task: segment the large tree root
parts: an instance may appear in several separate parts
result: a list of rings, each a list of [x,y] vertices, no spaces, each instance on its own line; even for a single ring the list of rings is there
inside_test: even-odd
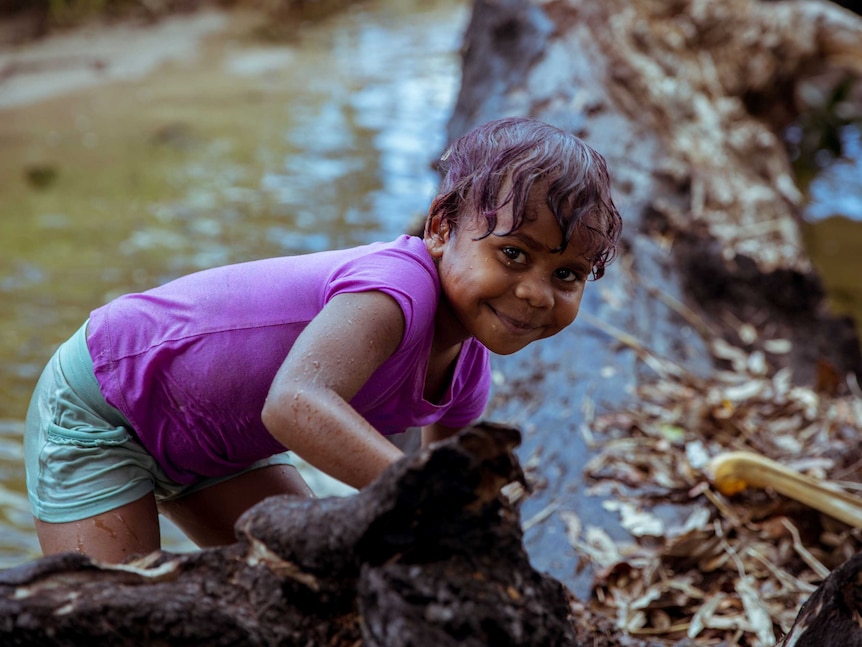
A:
[[[611,629],[584,616],[578,626],[570,619],[572,600],[561,583],[532,569],[523,549],[517,511],[500,492],[505,485],[524,479],[512,450],[521,441],[518,430],[483,423],[446,442],[402,460],[355,497],[308,500],[274,496],[248,511],[237,523],[237,544],[183,555],[156,553],[119,566],[102,565],[76,554],[53,556],[0,573],[0,645],[329,645],[404,646],[487,645],[621,645]]]

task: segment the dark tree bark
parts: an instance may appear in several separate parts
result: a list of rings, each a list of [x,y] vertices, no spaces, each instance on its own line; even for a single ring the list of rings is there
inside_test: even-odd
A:
[[[274,496],[247,512],[237,523],[237,544],[185,555],[157,553],[120,566],[99,565],[76,553],[50,557],[0,573],[0,645],[310,645],[378,647],[468,645],[607,645],[644,643],[619,641],[607,623],[582,610],[580,624],[571,621],[572,600],[561,583],[532,569],[523,549],[517,508],[500,491],[524,482],[514,451],[521,434],[512,428],[483,423],[436,447],[405,458],[356,496],[312,501]]]
[[[862,642],[862,629],[858,620],[862,607],[862,553],[858,553],[838,568],[834,569],[802,607],[792,628],[779,644],[779,647],[819,647],[827,645],[831,647],[858,647]]]

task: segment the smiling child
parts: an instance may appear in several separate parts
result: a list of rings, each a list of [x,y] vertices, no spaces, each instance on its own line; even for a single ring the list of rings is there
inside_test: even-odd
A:
[[[260,260],[201,271],[142,293],[124,295],[93,311],[85,325],[56,351],[39,380],[28,412],[25,443],[28,492],[42,549],[47,554],[74,550],[111,563],[160,548],[158,512],[167,515],[200,547],[234,542],[233,522],[249,507],[273,494],[313,495],[290,462],[288,450],[351,487],[363,488],[403,454],[385,437],[421,426],[424,444],[448,437],[482,416],[490,390],[489,352],[507,355],[557,333],[575,320],[588,278],[599,279],[616,253],[621,227],[604,159],[574,135],[533,119],[513,118],[485,123],[454,142],[439,163],[445,176],[426,220],[424,238],[410,236],[350,249]]]

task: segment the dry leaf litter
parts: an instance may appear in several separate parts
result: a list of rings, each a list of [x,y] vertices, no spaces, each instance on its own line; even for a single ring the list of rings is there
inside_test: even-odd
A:
[[[719,340],[712,343],[713,354],[731,368],[704,380],[638,346],[639,355],[658,373],[658,379],[637,389],[635,410],[596,417],[590,426],[591,439],[598,452],[585,471],[592,493],[607,497],[605,505],[619,514],[622,523],[635,540],[629,545],[621,545],[600,528],[585,526],[575,514],[561,510],[570,541],[580,555],[596,567],[591,611],[612,618],[621,631],[660,645],[733,645],[757,647],[774,645],[790,627],[800,607],[827,573],[862,548],[862,531],[768,490],[748,490],[727,498],[711,484],[704,469],[711,458],[728,451],[754,451],[814,478],[831,480],[851,493],[860,490],[862,395],[855,380],[850,383],[852,396],[834,397],[792,384],[789,370],[770,371],[763,351],[747,352]],[[788,352],[789,342],[775,339],[764,344],[769,353]]]

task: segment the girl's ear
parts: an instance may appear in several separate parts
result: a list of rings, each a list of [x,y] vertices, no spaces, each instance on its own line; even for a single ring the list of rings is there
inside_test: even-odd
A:
[[[451,227],[441,215],[436,215],[427,220],[424,239],[427,248],[432,257],[437,258],[441,257],[444,249],[451,236]]]

